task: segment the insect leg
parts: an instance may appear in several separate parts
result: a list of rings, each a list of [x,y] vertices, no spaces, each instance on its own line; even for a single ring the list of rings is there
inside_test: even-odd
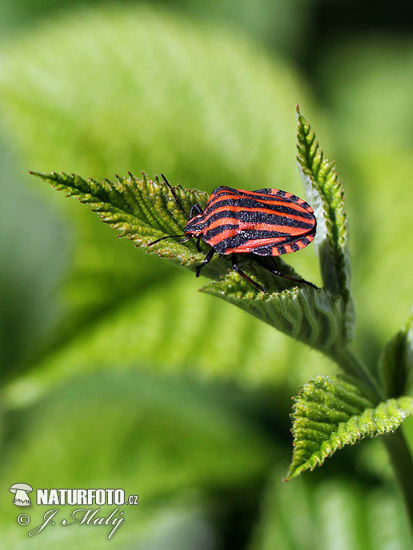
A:
[[[242,277],[257,288],[259,290],[265,293],[267,293],[267,292],[264,287],[263,287],[256,282],[240,269],[238,265],[237,260],[236,254],[233,253],[231,258],[232,260],[232,266],[235,271]]]
[[[317,286],[310,282],[304,279],[292,277],[283,273],[278,270],[274,268],[269,267],[258,255],[255,259],[262,267],[274,274],[278,276],[289,280],[294,282],[301,283],[305,284],[317,290],[320,290]]]
[[[196,242],[196,246],[198,251],[201,252],[202,252],[202,250],[200,246],[201,235],[199,235]]]
[[[212,247],[211,250],[208,252],[203,261],[200,265],[196,267],[196,277],[199,277],[201,272],[202,268],[210,262],[212,258],[215,253],[215,251]]]

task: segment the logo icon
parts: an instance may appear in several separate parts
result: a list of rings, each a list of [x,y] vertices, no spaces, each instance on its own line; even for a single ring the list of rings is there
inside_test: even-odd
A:
[[[24,483],[14,483],[9,489],[10,493],[15,493],[15,498],[14,496],[13,504],[17,506],[29,506],[31,503],[28,493],[34,489],[28,484]]]

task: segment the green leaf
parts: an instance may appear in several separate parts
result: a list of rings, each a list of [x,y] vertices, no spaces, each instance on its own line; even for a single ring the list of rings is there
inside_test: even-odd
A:
[[[168,178],[193,183],[195,187],[209,190],[232,181],[248,188],[277,187],[274,177],[287,189],[297,184],[295,169],[288,154],[294,146],[294,129],[291,123],[291,97],[299,96],[306,102],[305,87],[293,68],[274,53],[270,54],[232,26],[214,25],[152,3],[130,5],[114,4],[96,6],[93,10],[69,11],[10,38],[0,52],[0,109],[8,130],[7,136],[22,152],[21,164],[43,172],[57,169],[101,178],[120,171],[146,169],[150,172],[164,172]]]
[[[362,481],[360,475],[357,479],[347,474],[336,478],[318,479],[315,484],[312,478],[305,477],[280,487],[279,482],[279,470],[273,473],[262,502],[260,519],[248,550],[330,550],[334,549],[349,550],[410,550],[412,546],[409,522],[402,500],[396,489],[389,484],[380,487]]]
[[[380,375],[383,386],[388,397],[396,397],[408,393],[412,381],[413,367],[413,311],[409,317],[405,325],[386,345],[380,359]]]
[[[221,298],[237,306],[272,326],[278,330],[327,354],[334,353],[334,349],[339,346],[342,338],[341,329],[342,310],[340,300],[322,289],[315,289],[296,283],[293,289],[292,284],[265,271],[260,267],[252,265],[244,268],[245,272],[270,290],[272,294],[263,294],[233,271],[229,273],[220,281],[210,283],[201,290],[210,294]],[[298,276],[283,263],[280,269],[291,275]]]
[[[53,386],[33,403],[7,411],[8,431],[12,426],[13,438],[7,438],[7,455],[3,461],[2,481],[20,471],[20,475],[31,477],[37,476],[39,486],[58,479],[70,486],[75,479],[87,483],[92,471],[84,466],[88,456],[94,456],[93,475],[97,478],[116,479],[120,476],[133,479],[149,497],[168,494],[183,486],[228,487],[266,470],[273,460],[274,447],[267,437],[258,430],[254,421],[242,407],[234,406],[234,401],[227,396],[229,389],[170,376],[158,377],[118,366],[114,372],[86,374]],[[62,450],[53,465],[44,461],[44,443],[48,439]],[[112,468],[113,463],[127,451],[127,457],[120,472]],[[244,395],[232,390],[232,397],[242,399]],[[3,502],[2,513],[9,503]],[[205,455],[200,449],[209,449]],[[25,459],[31,454],[31,462]]]
[[[154,244],[153,242],[169,235],[182,235],[188,219],[188,213],[194,204],[206,205],[208,194],[201,191],[187,189],[179,186],[173,188],[180,204],[178,204],[168,186],[157,179],[153,182],[144,175],[142,180],[130,174],[128,178],[117,177],[117,182],[112,182],[107,179],[100,182],[94,179],[85,179],[74,174],[57,173],[45,174],[30,172],[34,175],[50,183],[54,188],[64,191],[89,206],[91,210],[97,213],[103,222],[108,224],[119,232],[119,237],[125,237],[133,241],[137,247],[144,247],[146,251],[160,256],[191,269],[200,264],[210,247],[204,244],[204,254],[198,252],[193,239],[183,243],[172,239],[166,239]],[[273,274],[269,275],[263,267],[256,267],[257,273],[266,279],[267,283],[265,287],[268,292],[281,290],[289,286],[297,286],[296,282],[287,281]],[[216,278],[229,269],[228,258],[217,257],[203,269],[202,274]],[[273,261],[274,266],[290,276],[300,277],[279,258]],[[264,294],[249,283],[255,294]],[[241,258],[241,263],[251,261],[250,258]]]
[[[173,499],[221,492],[225,494],[253,486],[263,478],[279,452],[271,440],[257,428],[257,423],[245,407],[233,405],[245,399],[244,394],[220,387],[172,377],[159,378],[125,369],[118,364],[115,372],[87,374],[50,388],[47,394],[37,397],[33,403],[2,411],[6,436],[2,441],[2,469],[0,481],[2,487],[9,487],[13,480],[22,477],[37,487],[122,487],[127,494],[140,494],[135,516],[130,509],[125,512],[126,523],[137,528],[121,530],[126,538],[124,548],[135,546],[138,526]],[[7,532],[11,538],[9,548],[16,548],[27,536],[17,524],[11,496],[0,503],[0,526],[2,534]],[[105,541],[106,531],[91,529],[87,536],[96,544],[76,547],[99,548],[99,540]],[[55,450],[53,461],[45,460],[45,445],[51,441]],[[32,527],[41,524],[44,511],[33,509]],[[70,506],[62,506],[61,516],[70,518]],[[21,392],[30,392],[30,385],[22,385]]]
[[[413,399],[409,397],[402,397],[398,399],[390,399],[381,403],[376,408],[366,399],[356,387],[336,377],[327,377],[319,376],[312,379],[301,389],[294,406],[293,419],[294,452],[287,480],[291,479],[302,472],[323,464],[326,458],[345,445],[354,444],[362,439],[392,432],[396,430],[406,417],[413,414]]]
[[[148,180],[145,174],[141,180],[130,174],[128,178],[117,177],[117,181],[86,179],[74,174],[57,173],[45,174],[32,172],[32,174],[48,182],[56,189],[65,191],[68,196],[75,197],[99,215],[102,221],[117,230],[120,237],[125,237],[133,241],[137,247],[145,247],[146,251],[187,267],[197,265],[204,259],[204,254],[198,252],[193,240],[182,243],[174,239],[165,239],[151,246],[152,242],[169,235],[182,235],[189,217],[184,212],[189,212],[192,205],[196,204],[205,205],[208,199],[208,194],[201,191],[185,189],[180,186],[175,186],[174,191],[181,205],[179,206],[167,185],[156,180]],[[205,275],[213,272],[213,263],[205,268]]]
[[[193,267],[200,264],[204,256],[197,252],[193,242],[180,243],[168,238],[150,246],[153,241],[169,235],[182,234],[188,218],[185,213],[190,211],[192,205],[198,203],[204,207],[209,196],[204,192],[187,190],[179,186],[173,189],[180,202],[180,206],[168,187],[158,181],[147,180],[146,175],[140,180],[131,174],[128,178],[117,177],[117,182],[88,180],[75,175],[53,173],[49,174],[32,173],[52,184],[56,189],[61,190],[87,204],[91,210],[97,213],[103,221],[119,231],[119,236],[129,238],[138,246],[182,265]],[[327,353],[339,345],[341,335],[339,323],[341,315],[340,302],[325,291],[311,288],[284,290],[286,286],[297,286],[297,284],[268,273],[263,267],[251,267],[260,281],[265,280],[265,288],[272,296],[269,301],[265,294],[233,272],[228,274],[224,280],[205,288],[206,292],[224,298],[285,333]],[[219,265],[222,273],[230,266],[220,257],[205,269],[206,274],[217,278],[221,272],[213,267]],[[279,259],[274,261],[274,266],[290,276],[298,275]]]
[[[297,106],[297,113],[298,131],[297,135],[298,163],[309,201],[315,210],[317,221],[317,233],[315,241],[315,245],[319,255],[320,266],[325,288],[332,293],[341,297],[345,308],[344,329],[348,340],[352,338],[355,314],[351,290],[351,269],[348,238],[347,219],[344,207],[344,193],[333,162],[328,161],[325,157],[310,126]]]
[[[192,273],[183,273],[184,276],[165,278],[137,290],[94,317],[58,335],[58,341],[35,362],[32,370],[25,378],[25,384],[44,390],[59,381],[73,378],[81,373],[113,371],[120,362],[132,368],[165,374],[176,373],[205,380],[231,381],[246,387],[287,385],[286,394],[293,392],[305,379],[329,367],[329,360],[311,353],[303,346],[295,345],[292,350],[291,342],[280,333],[276,333],[272,327],[222,301],[218,301],[198,291],[199,282]],[[18,379],[15,386],[9,388],[15,401],[20,402],[22,396]]]

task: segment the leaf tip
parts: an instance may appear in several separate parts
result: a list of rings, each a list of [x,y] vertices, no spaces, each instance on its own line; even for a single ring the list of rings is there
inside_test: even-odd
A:
[[[47,174],[43,174],[45,173],[30,170],[28,173],[33,176],[46,180],[47,178]]]

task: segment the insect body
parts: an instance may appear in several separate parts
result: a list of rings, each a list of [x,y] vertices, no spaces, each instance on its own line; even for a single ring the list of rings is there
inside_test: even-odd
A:
[[[192,206],[188,222],[184,230],[184,235],[175,235],[169,237],[184,237],[183,242],[196,236],[198,248],[201,239],[212,247],[197,270],[198,277],[201,270],[212,258],[215,253],[231,255],[233,268],[243,277],[265,293],[264,288],[239,269],[236,254],[249,253],[256,255],[256,259],[263,267],[280,276],[315,287],[310,282],[288,276],[270,267],[262,260],[262,256],[278,256],[297,251],[305,247],[313,241],[316,233],[316,218],[310,205],[300,198],[288,192],[276,189],[266,188],[255,191],[239,190],[224,186],[220,186],[213,191],[204,210],[197,204]],[[164,176],[162,175],[180,208],[186,213],[174,190]],[[167,237],[163,237],[150,244],[154,244]]]

